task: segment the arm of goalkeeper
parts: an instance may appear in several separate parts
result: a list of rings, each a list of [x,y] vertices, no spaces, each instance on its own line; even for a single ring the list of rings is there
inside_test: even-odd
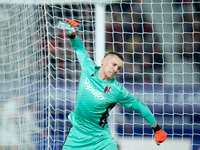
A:
[[[158,146],[159,145],[161,145],[159,144],[165,141],[167,137],[167,133],[162,129],[160,127],[157,122],[156,125],[155,125],[151,128],[154,130],[155,134],[155,140]]]
[[[70,19],[67,19],[64,21],[68,22],[69,26],[70,24],[69,28],[66,29],[66,32],[70,39],[74,39],[75,38],[75,34],[78,29],[80,26],[80,24],[75,21]]]

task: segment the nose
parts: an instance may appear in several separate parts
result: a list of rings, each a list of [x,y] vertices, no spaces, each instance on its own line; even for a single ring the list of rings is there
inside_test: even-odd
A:
[[[115,66],[113,69],[114,72],[116,73],[118,70],[118,66]]]

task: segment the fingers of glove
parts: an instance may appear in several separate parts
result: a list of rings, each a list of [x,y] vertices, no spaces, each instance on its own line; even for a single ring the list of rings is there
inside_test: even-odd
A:
[[[80,24],[74,21],[74,22],[71,23],[71,25],[75,26],[73,27],[80,26]]]
[[[80,26],[80,24],[75,21],[70,19],[66,19],[65,21],[66,21],[71,25],[75,27],[78,26]]]
[[[165,131],[161,129],[162,130],[157,131],[155,134],[155,140],[157,143],[161,143],[165,141],[167,137],[167,133]]]
[[[74,21],[70,19],[66,19],[64,20],[71,24],[71,22],[72,22]]]

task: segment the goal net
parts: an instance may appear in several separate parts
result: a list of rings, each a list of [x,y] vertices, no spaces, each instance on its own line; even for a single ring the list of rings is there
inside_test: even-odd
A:
[[[161,127],[169,134],[165,143],[158,147],[154,140],[154,134],[148,123],[137,113],[118,104],[110,113],[109,125],[114,138],[120,150],[134,149],[141,150],[145,149],[152,150],[158,149],[165,150],[192,150],[199,150],[200,146],[200,42],[200,2],[196,0],[174,1],[129,0],[100,0],[96,1],[74,0],[63,1],[59,0],[44,1],[34,0],[11,0],[7,2],[0,0],[0,123],[0,149],[4,150],[9,149],[29,150],[48,149],[61,149],[66,136],[69,125],[68,114],[74,110],[79,79],[81,72],[79,63],[65,31],[58,28],[58,21],[68,18],[79,22],[82,28],[76,33],[81,39],[87,51],[96,64],[100,65],[101,59],[106,52],[113,51],[121,53],[125,59],[122,71],[115,77],[132,94],[144,102],[150,109]]]

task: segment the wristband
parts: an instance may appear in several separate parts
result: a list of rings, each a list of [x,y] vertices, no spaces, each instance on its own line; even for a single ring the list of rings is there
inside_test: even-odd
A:
[[[158,124],[157,122],[156,125],[151,128],[155,131],[153,132],[155,132],[160,130],[161,128]]]
[[[67,36],[71,39],[75,39],[76,35],[74,34],[70,35]]]

